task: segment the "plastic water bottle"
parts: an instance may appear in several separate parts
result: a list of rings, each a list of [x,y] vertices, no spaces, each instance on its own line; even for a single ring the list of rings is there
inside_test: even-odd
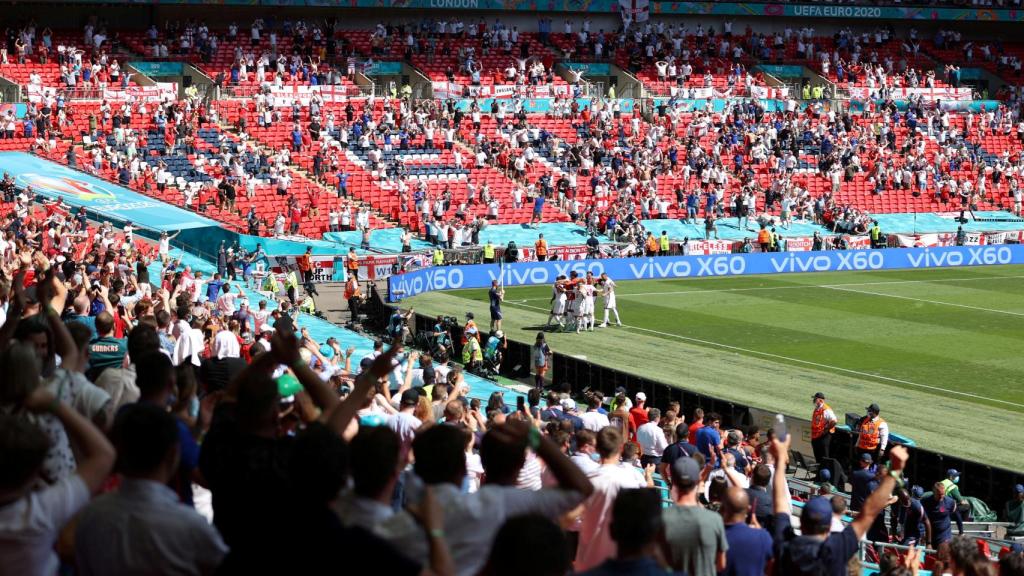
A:
[[[785,442],[787,438],[788,433],[784,417],[782,414],[776,414],[775,421],[773,427],[774,437],[781,442]]]

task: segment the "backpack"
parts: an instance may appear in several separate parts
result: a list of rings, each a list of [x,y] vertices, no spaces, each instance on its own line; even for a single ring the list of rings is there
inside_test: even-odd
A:
[[[776,574],[780,576],[830,576],[829,570],[831,558],[831,549],[823,545],[824,541],[809,537],[799,536],[788,542],[785,546],[779,562],[776,566]]]

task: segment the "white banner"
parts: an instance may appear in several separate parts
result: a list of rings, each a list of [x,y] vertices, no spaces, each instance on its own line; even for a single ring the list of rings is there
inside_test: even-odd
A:
[[[158,83],[154,86],[130,86],[125,89],[112,89],[108,88],[103,91],[103,98],[109,100],[141,100],[149,102],[157,102],[165,100],[173,100],[177,99],[178,89],[177,83]]]
[[[687,244],[688,255],[697,255],[728,254],[734,252],[734,248],[738,248],[739,243],[731,240],[697,240],[691,241]]]
[[[336,102],[343,102],[362,96],[353,89],[350,93],[350,88],[345,86],[294,86],[271,87],[268,102],[272,107],[282,107],[291,106],[296,99],[304,106],[308,105],[312,96],[316,93],[325,103]]]
[[[925,100],[931,102],[940,100],[947,101],[967,102],[972,100],[972,89],[965,87],[955,88],[951,87],[933,88],[892,87],[888,89],[888,94],[895,99],[903,99],[920,96]],[[871,89],[864,86],[852,86],[847,88],[852,98],[865,101],[873,96],[878,98],[879,88]]]
[[[756,98],[765,99],[783,99],[788,98],[789,92],[788,87],[772,87],[753,85],[750,88],[750,95]]]
[[[475,86],[466,86],[458,83],[440,82],[432,82],[432,88],[434,97],[439,99],[462,98],[467,92],[469,97],[506,99],[518,97],[529,98],[547,98],[553,95],[563,96],[570,93],[570,86],[566,85],[542,85],[536,86],[528,85],[499,84]]]
[[[956,233],[949,233],[937,233],[910,235],[894,235],[901,247],[929,247],[956,246]],[[968,232],[965,236],[964,245],[971,246],[996,245],[1005,244],[1010,242],[1017,243],[1024,237],[1024,231],[998,231],[996,232]]]

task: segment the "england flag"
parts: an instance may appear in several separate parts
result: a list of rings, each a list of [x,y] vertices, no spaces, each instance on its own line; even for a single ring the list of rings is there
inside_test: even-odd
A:
[[[650,0],[619,0],[619,4],[624,24],[628,27],[631,22],[646,22],[649,18],[649,6]]]

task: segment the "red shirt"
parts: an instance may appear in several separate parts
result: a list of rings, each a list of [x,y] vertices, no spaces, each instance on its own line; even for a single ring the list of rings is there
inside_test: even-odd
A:
[[[689,426],[688,438],[688,442],[693,445],[696,445],[696,435],[698,430],[703,427],[703,419],[696,421]]]
[[[635,436],[636,430],[641,426],[649,422],[647,407],[634,406],[629,412],[631,435],[631,437]]]

